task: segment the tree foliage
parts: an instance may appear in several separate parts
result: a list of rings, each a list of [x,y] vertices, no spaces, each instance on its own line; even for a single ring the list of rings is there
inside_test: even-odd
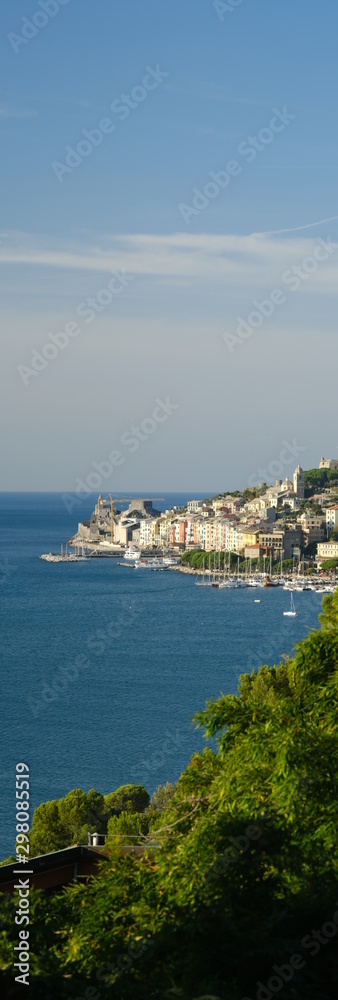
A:
[[[338,484],[338,470],[313,468],[304,472],[305,485],[306,489],[306,495],[310,495],[315,492],[322,490],[329,487],[333,487]]]
[[[148,816],[147,853],[141,860],[123,855],[117,842],[97,878],[86,885],[76,885],[53,897],[33,893],[32,954],[34,984],[50,995],[56,982],[60,999],[70,997],[101,996],[118,1000],[193,1000],[269,1000],[277,989],[284,1000],[329,1000],[337,996],[338,884],[337,830],[338,813],[337,732],[338,592],[324,597],[319,629],[309,633],[296,647],[293,657],[241,676],[237,695],[222,695],[197,714],[195,721],[217,745],[217,752],[209,747],[194,755],[172,791],[161,799],[155,827]],[[11,960],[15,931],[8,915],[2,952],[3,967]],[[270,991],[269,981],[276,983],[276,969],[291,969]],[[119,822],[135,823],[133,812],[123,810]],[[301,955],[301,965],[290,967],[290,957]]]
[[[31,856],[65,848],[76,843],[87,843],[88,832],[93,833],[106,834],[110,816],[118,817],[122,811],[135,813],[142,812],[149,804],[149,794],[142,786],[130,784],[122,787],[104,796],[92,788],[87,794],[80,789],[76,789],[70,792],[63,798],[44,803],[36,808],[33,815],[32,828],[30,834],[30,852]]]
[[[321,563],[321,570],[324,571],[329,571],[329,572],[338,568],[338,558],[329,558],[331,559],[323,560]]]
[[[120,787],[115,791],[110,793],[105,796],[105,807],[109,815],[117,815],[122,812],[133,812],[137,813],[142,812],[146,809],[150,802],[149,794],[143,786],[139,785],[128,784]]]

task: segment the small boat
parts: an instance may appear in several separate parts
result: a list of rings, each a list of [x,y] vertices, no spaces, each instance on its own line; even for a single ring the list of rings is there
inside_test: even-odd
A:
[[[295,617],[297,613],[296,614],[294,599],[293,595],[291,592],[290,610],[282,612],[284,616],[292,617]]]
[[[134,568],[138,570],[141,569],[146,569],[156,571],[160,570],[164,571],[168,568],[163,559],[158,557],[149,557],[147,558],[142,558],[134,560]]]
[[[261,602],[260,599],[254,599],[254,603],[259,603]]]
[[[135,548],[135,546],[131,546],[127,547],[123,556],[123,557],[127,562],[128,560],[133,561],[138,560],[140,557],[140,551]]]

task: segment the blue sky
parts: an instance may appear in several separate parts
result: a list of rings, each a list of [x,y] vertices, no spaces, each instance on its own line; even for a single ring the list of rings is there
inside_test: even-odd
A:
[[[285,440],[300,442],[304,468],[318,463],[322,454],[337,458],[336,415],[337,340],[335,327],[338,263],[337,197],[336,66],[337,7],[333,0],[321,7],[312,0],[244,0],[231,10],[225,1],[219,16],[211,0],[123,0],[69,0],[65,5],[39,0],[22,0],[2,7],[0,43],[2,74],[0,105],[1,160],[0,279],[3,318],[1,394],[8,426],[1,455],[2,489],[73,489],[78,476],[83,478],[116,447],[127,430],[152,415],[156,399],[169,397],[178,407],[143,443],[106,485],[117,490],[219,489],[244,484],[257,468],[277,459]],[[78,324],[78,333],[50,359],[46,344],[69,323]],[[91,149],[80,145],[76,165],[65,171],[67,154],[98,128],[100,142]],[[91,321],[79,320],[78,308],[100,292],[102,304]],[[248,317],[278,289],[280,296],[255,329]],[[294,289],[285,275],[311,258],[313,263]],[[107,292],[112,270],[130,277]],[[39,372],[30,366],[38,351],[47,361]],[[239,318],[249,325],[249,335],[241,340],[237,333]]]

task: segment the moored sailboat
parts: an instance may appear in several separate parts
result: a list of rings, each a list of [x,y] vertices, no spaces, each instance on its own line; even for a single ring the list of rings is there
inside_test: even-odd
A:
[[[296,614],[294,599],[293,594],[291,591],[290,600],[290,610],[284,611],[282,615],[290,617],[295,617],[297,613]]]

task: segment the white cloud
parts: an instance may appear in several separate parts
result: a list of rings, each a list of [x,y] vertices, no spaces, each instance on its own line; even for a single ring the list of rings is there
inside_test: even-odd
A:
[[[0,248],[0,262],[15,265],[25,265],[36,268],[107,274],[113,269],[124,269],[131,274],[154,280],[182,284],[182,281],[201,282],[231,287],[238,285],[254,288],[278,282],[286,268],[301,265],[305,258],[312,255],[319,236],[286,237],[261,233],[247,235],[215,234],[177,232],[173,234],[154,235],[145,233],[104,236],[94,244],[86,243],[58,242],[45,237],[23,233],[9,233],[5,243]],[[338,254],[335,249],[327,260],[318,265],[315,273],[302,286],[302,292],[326,291],[337,294]],[[329,240],[327,230],[322,237]]]
[[[268,108],[270,107],[270,103],[254,97],[241,97],[232,95],[227,92],[225,88],[214,83],[208,82],[200,82],[194,86],[187,88],[175,86],[172,82],[167,84],[167,89],[173,92],[185,94],[203,99],[222,102],[227,104],[234,105],[254,106]]]
[[[37,114],[36,110],[22,109],[16,109],[5,107],[0,107],[0,118],[7,119],[21,119],[30,118],[36,116]]]

